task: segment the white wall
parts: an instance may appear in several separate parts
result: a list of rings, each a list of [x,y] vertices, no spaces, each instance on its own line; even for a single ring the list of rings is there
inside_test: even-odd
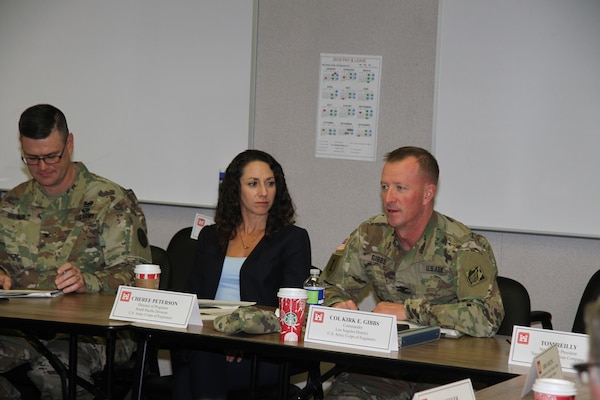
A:
[[[27,171],[20,159],[17,124],[19,116],[24,109],[37,103],[50,103],[64,111],[75,141],[74,159],[84,161],[90,170],[135,190],[139,199],[158,203],[212,206],[216,204],[219,171],[239,152],[248,147],[250,123],[254,1],[248,0],[159,1],[127,0],[80,1],[76,0],[20,1],[0,0],[0,58],[2,62],[0,108],[0,188],[10,188],[27,179]]]
[[[255,144],[275,155],[282,162],[298,212],[298,224],[308,229],[313,247],[313,264],[323,268],[331,252],[358,223],[380,210],[377,192],[381,161],[371,163],[350,161],[314,160],[314,150],[318,82],[317,77],[319,52],[336,52],[383,55],[380,125],[382,135],[378,152],[378,161],[386,151],[404,144],[418,145],[432,149],[434,63],[436,42],[437,1],[395,1],[327,0],[298,2],[287,0],[260,0],[259,5],[258,38],[257,97]],[[589,278],[600,266],[600,241],[595,239],[494,232],[481,232],[489,239],[494,249],[501,274],[521,281],[529,291],[534,309],[543,309],[553,313],[555,329],[570,330],[581,294]],[[144,204],[152,243],[165,246],[172,234],[182,227],[191,225],[196,211],[210,213],[212,210]],[[339,29],[340,26],[359,26],[366,26],[365,30]]]
[[[437,209],[468,224],[483,229],[600,238],[600,213],[593,212],[600,202],[600,186],[596,185],[600,119],[600,2],[587,0],[509,0],[485,2],[474,0],[441,1],[438,40],[434,153],[443,167],[437,198]]]

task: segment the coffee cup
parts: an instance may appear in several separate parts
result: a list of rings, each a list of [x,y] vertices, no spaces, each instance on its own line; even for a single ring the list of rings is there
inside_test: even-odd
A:
[[[141,264],[135,266],[134,272],[135,276],[135,286],[138,287],[152,289],[159,289],[161,269],[159,265],[149,264]]]
[[[280,335],[281,341],[299,341],[302,331],[306,307],[307,293],[306,289],[292,288],[280,288],[278,292],[279,304],[279,315],[281,332]]]
[[[533,386],[534,396],[534,400],[574,400],[576,395],[576,387],[575,383],[567,380],[550,378],[537,378]]]

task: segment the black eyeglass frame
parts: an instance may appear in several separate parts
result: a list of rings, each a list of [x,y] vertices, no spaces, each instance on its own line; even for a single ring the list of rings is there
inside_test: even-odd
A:
[[[576,371],[579,378],[582,382],[587,383],[589,380],[590,375],[591,377],[590,369],[594,367],[599,369],[600,365],[600,362],[593,362],[589,363],[583,363],[575,364],[572,366]],[[600,383],[600,370],[597,370],[595,374],[595,379]]]
[[[39,165],[42,161],[48,165],[58,164],[61,160],[63,158],[66,147],[68,143],[68,138],[64,144],[62,150],[59,155],[43,156],[35,156],[27,157],[23,155],[20,157],[23,163],[30,166],[34,166]],[[48,159],[53,159],[56,158],[56,161],[49,162]],[[34,162],[28,162],[30,161],[36,161]]]

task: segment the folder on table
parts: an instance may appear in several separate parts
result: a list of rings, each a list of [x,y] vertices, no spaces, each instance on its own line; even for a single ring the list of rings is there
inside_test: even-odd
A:
[[[440,327],[434,326],[430,326],[426,327],[412,328],[398,332],[398,344],[399,349],[419,344],[433,341],[439,339],[441,335],[441,331]]]

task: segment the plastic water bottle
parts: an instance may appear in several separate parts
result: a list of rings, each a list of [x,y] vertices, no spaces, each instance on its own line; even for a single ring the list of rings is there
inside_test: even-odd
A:
[[[321,271],[317,268],[311,268],[310,271],[310,275],[305,281],[303,285],[304,289],[307,290],[308,297],[307,300],[307,305],[322,305],[324,301],[324,285],[320,278],[320,273]]]

